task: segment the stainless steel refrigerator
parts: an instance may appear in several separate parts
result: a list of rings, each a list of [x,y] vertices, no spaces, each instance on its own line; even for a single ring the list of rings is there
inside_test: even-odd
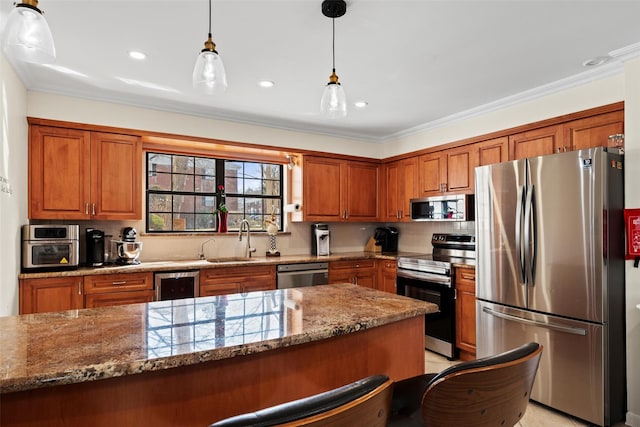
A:
[[[624,271],[623,157],[601,147],[544,156],[476,168],[475,176],[476,204],[477,285],[477,358],[492,355],[531,341],[539,342],[544,348],[531,398],[543,404],[598,425],[609,425],[624,419],[626,405]]]

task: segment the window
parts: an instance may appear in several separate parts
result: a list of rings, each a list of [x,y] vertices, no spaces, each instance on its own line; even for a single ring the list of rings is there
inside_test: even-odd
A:
[[[278,229],[282,231],[282,165],[274,164],[148,152],[146,156],[147,170],[147,209],[146,228],[149,233],[163,233],[193,231],[198,232],[217,231],[217,207],[224,203],[228,210],[228,230],[238,230],[242,219],[248,219],[252,231],[266,230],[265,221],[274,213]],[[221,185],[224,191],[220,191]]]

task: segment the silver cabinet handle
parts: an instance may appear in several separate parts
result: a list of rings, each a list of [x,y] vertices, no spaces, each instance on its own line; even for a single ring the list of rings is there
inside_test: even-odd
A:
[[[126,281],[114,281],[113,280],[112,285],[123,285],[127,283]]]
[[[94,216],[96,215],[95,203],[92,203],[92,211],[91,215]]]
[[[85,203],[85,215],[88,215],[89,213],[88,206],[89,208],[89,203]]]
[[[78,295],[82,295],[82,282],[78,282]]]

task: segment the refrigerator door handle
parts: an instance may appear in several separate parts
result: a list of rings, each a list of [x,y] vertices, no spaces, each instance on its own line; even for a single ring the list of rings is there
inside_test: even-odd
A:
[[[533,286],[534,284],[534,277],[536,257],[536,221],[537,219],[535,213],[535,186],[531,184],[527,191],[525,204],[524,249],[526,266],[525,270],[526,272],[528,285]]]
[[[515,321],[520,323],[537,326],[561,332],[577,335],[586,336],[587,332],[585,329],[560,325],[553,323],[541,322],[534,320],[527,319],[517,316],[509,314],[496,311],[488,307],[483,307],[483,312],[493,316],[501,318],[507,320]]]
[[[520,280],[521,284],[525,284],[526,280],[524,249],[522,239],[523,208],[525,201],[525,195],[524,186],[520,186],[518,189],[516,208],[515,239],[515,243],[518,253],[518,258],[520,274]]]

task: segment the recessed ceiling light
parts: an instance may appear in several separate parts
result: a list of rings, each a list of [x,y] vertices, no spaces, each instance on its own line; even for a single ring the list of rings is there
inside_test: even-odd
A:
[[[129,51],[129,56],[133,59],[140,60],[142,60],[146,59],[146,54],[142,52],[136,51]]]
[[[609,61],[612,58],[609,56],[599,56],[587,60],[582,63],[583,66],[588,67],[601,65]]]
[[[354,106],[358,108],[364,108],[368,106],[368,102],[364,101],[356,101],[355,103],[354,101]]]
[[[263,80],[259,82],[259,86],[263,87],[264,88],[270,88],[274,86],[276,84],[272,81],[268,80]]]

